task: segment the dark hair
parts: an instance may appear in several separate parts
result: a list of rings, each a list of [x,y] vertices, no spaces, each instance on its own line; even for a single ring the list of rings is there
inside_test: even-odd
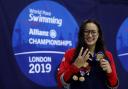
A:
[[[80,29],[78,35],[78,41],[75,52],[74,51],[74,56],[72,62],[74,62],[78,55],[80,51],[81,47],[84,47],[84,51],[87,47],[87,45],[84,40],[85,39],[84,36],[84,28],[87,23],[94,23],[98,28],[99,37],[98,38],[96,44],[95,51],[96,53],[100,51],[102,51],[105,55],[105,48],[104,44],[103,37],[102,33],[101,28],[98,22],[94,21],[96,20],[88,19],[90,20],[86,20],[81,24]]]

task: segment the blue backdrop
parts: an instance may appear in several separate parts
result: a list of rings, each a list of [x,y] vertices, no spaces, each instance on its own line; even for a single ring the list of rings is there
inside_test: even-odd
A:
[[[79,26],[82,20],[85,19],[92,18],[99,21],[102,27],[102,30],[104,35],[105,43],[108,49],[109,50],[113,53],[115,64],[116,64],[117,72],[119,79],[119,85],[118,89],[127,89],[128,87],[128,19],[127,21],[128,15],[128,1],[126,0],[51,0],[58,3],[66,8],[72,15],[75,19]],[[50,87],[42,86],[32,81],[23,74],[19,68],[19,67],[16,61],[13,53],[12,42],[12,37],[14,28],[17,18],[23,9],[27,7],[30,4],[36,1],[37,0],[0,0],[0,71],[0,89],[57,89],[57,87]]]

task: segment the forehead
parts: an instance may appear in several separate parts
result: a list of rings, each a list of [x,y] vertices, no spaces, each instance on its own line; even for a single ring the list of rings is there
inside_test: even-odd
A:
[[[84,27],[84,29],[89,30],[95,30],[96,31],[97,30],[98,32],[98,28],[96,24],[92,23],[87,23]]]

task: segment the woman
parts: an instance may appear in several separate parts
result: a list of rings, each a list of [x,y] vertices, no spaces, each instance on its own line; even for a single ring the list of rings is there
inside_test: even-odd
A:
[[[91,20],[86,20],[88,21],[84,21],[80,28],[79,34],[78,37],[78,43],[76,48],[69,49],[65,54],[60,65],[58,69],[57,78],[59,87],[70,89],[109,89],[116,88],[118,84],[118,80],[116,72],[116,70],[112,54],[107,50],[106,50],[104,46],[102,34],[100,25],[95,21]]]

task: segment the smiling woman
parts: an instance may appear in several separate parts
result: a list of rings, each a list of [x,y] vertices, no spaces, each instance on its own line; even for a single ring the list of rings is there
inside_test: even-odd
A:
[[[98,29],[96,25],[93,23],[87,23],[84,28],[86,29],[84,29],[85,41],[88,46],[91,45],[89,46],[94,45],[95,45],[99,35],[98,33]],[[90,35],[90,33],[91,33],[91,34]]]
[[[93,20],[87,20],[83,22],[80,28],[78,36],[78,40],[77,47],[75,48],[69,49],[65,54],[62,61],[58,69],[58,76],[57,74],[58,83],[59,87],[63,87],[67,89],[107,89],[111,89],[117,87],[118,83],[118,79],[117,77],[116,70],[113,58],[111,52],[105,49],[103,39],[100,25],[95,21]]]

